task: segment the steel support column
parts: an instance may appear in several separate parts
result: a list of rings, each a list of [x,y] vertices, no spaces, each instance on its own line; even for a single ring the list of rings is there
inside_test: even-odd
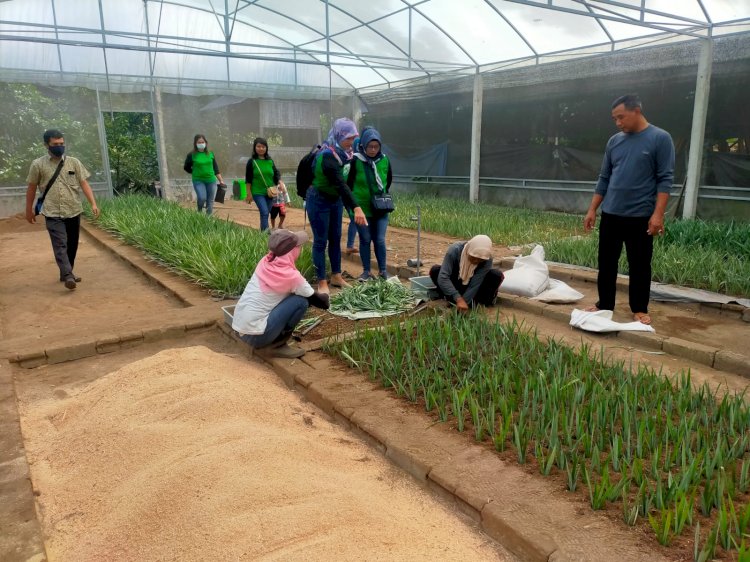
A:
[[[472,124],[471,137],[470,183],[470,202],[474,203],[478,202],[479,190],[479,182],[481,135],[482,108],[483,100],[483,79],[481,74],[477,72],[474,77],[473,90]]]
[[[106,132],[100,100],[99,88],[96,89],[97,111],[97,122],[102,160],[102,164],[104,169],[104,174],[107,182],[108,194],[110,198],[114,196],[114,193],[111,174],[111,170],[108,152],[108,145]]]
[[[701,179],[701,171],[703,158],[705,129],[709,99],[713,54],[713,40],[709,38],[703,40],[699,57],[694,104],[689,153],[683,218],[690,219],[696,217],[699,184]]]
[[[167,200],[176,201],[176,196],[169,180],[167,154],[161,96],[161,91],[158,85],[152,88],[153,93],[154,113],[153,111],[154,121],[154,129],[156,138],[158,163],[163,197]]]

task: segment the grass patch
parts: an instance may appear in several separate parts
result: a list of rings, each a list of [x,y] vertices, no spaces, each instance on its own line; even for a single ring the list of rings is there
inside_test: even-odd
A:
[[[242,226],[181,207],[177,204],[142,195],[127,195],[101,201],[99,205],[101,212],[100,217],[94,220],[88,208],[85,213],[97,226],[110,232],[125,242],[142,250],[152,259],[205,287],[223,295],[240,295],[252,275],[257,263],[268,251],[268,235]],[[296,264],[306,278],[312,274],[311,248],[305,246]]]

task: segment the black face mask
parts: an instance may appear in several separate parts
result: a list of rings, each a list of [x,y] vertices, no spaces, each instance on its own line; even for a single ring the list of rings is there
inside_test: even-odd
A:
[[[53,156],[58,157],[62,157],[64,153],[65,149],[65,145],[61,145],[57,146],[50,146],[48,147],[49,151]]]

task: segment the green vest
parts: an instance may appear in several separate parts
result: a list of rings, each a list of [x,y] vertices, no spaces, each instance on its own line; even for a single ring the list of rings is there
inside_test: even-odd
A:
[[[320,155],[316,157],[314,168],[314,174],[312,184],[320,193],[324,193],[332,197],[339,197],[340,195],[337,187],[329,181],[322,171],[323,152]],[[342,175],[345,183],[350,169],[350,164],[346,163],[342,168]]]
[[[355,156],[353,160],[353,165],[357,167],[354,183],[352,191],[355,200],[367,217],[373,217],[371,206],[371,191],[368,182],[368,177],[365,170],[365,166],[370,166]],[[375,164],[376,170],[384,189],[386,185],[389,162],[387,156],[383,155]],[[372,186],[372,192],[380,191],[376,182]]]
[[[213,169],[214,156],[213,152],[205,152],[193,152],[192,155],[193,166],[192,171],[192,178],[197,181],[211,182],[215,182],[217,179]]]
[[[252,159],[253,175],[251,190],[252,196],[259,195],[267,195],[267,188],[275,185],[273,179],[273,170],[274,162],[270,159]]]

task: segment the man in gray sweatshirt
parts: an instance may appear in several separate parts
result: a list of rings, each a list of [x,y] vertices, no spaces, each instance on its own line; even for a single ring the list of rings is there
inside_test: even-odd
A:
[[[637,95],[629,94],[617,98],[612,105],[612,118],[621,132],[611,137],[607,143],[599,179],[589,208],[584,220],[584,226],[587,231],[595,226],[597,209],[601,206],[601,218],[598,255],[599,271],[597,280],[599,300],[590,310],[613,310],[615,305],[616,283],[619,257],[625,244],[629,271],[629,303],[634,319],[646,324],[651,324],[648,308],[650,290],[653,237],[664,234],[664,216],[673,180],[675,156],[674,146],[669,133],[650,124],[642,113],[642,103]]]

